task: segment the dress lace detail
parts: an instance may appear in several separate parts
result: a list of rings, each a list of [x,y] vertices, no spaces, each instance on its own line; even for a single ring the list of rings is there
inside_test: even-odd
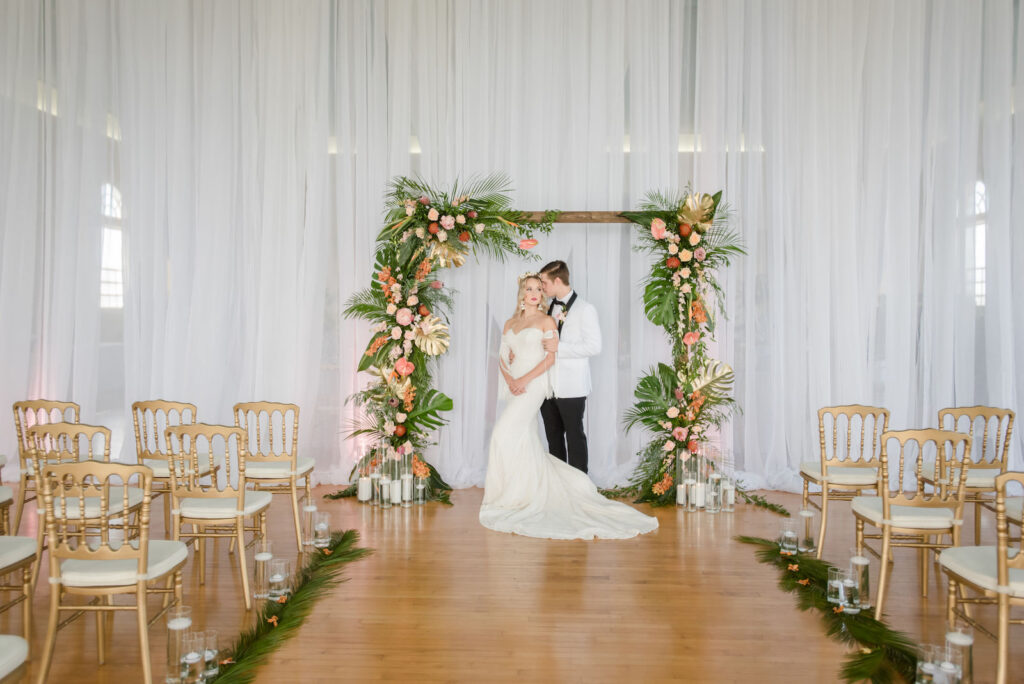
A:
[[[541,538],[562,539],[627,538],[652,531],[658,527],[657,519],[643,514],[624,503],[608,500],[600,493],[586,474],[548,454],[538,434],[537,416],[541,404],[552,390],[546,373],[530,383],[523,395],[511,396],[504,379],[500,380],[501,396],[506,402],[505,408],[495,424],[490,443],[485,492],[479,515],[480,523],[493,530]],[[502,337],[500,356],[514,378],[522,376],[542,361],[545,355],[541,341],[555,332],[527,328],[518,332],[508,331]],[[514,360],[509,361],[510,352],[514,353]]]

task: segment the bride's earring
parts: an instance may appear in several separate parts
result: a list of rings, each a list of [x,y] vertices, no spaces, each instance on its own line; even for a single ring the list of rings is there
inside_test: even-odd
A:
[[[543,311],[543,302],[541,301],[540,303],[539,301],[537,307],[538,311]]]
[[[525,312],[526,307],[525,305],[525,301],[521,301],[520,307],[520,311],[523,312]]]

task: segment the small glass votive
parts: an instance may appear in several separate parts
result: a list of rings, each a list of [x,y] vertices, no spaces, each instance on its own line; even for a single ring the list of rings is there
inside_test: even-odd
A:
[[[708,477],[708,481],[705,508],[705,512],[716,514],[720,512],[722,500],[722,477],[720,473],[716,472],[712,472]]]
[[[798,529],[798,522],[791,520],[787,520],[782,523],[779,535],[779,542],[780,552],[784,554],[791,555],[797,553],[798,549],[798,540],[799,536]]]
[[[861,611],[860,596],[859,589],[853,572],[849,570],[845,570],[840,573],[840,579],[842,583],[841,590],[841,604],[845,612],[849,614],[856,614]]]
[[[816,523],[816,513],[814,509],[806,508],[802,508],[798,514],[799,532],[798,550],[802,553],[814,553],[817,549],[817,535],[818,531]]]
[[[205,662],[204,658],[205,646],[205,633],[201,631],[193,631],[185,634],[183,641],[182,665],[184,670],[183,681],[187,684],[197,684],[204,681]]]
[[[930,684],[941,681],[939,677],[939,665],[944,658],[945,648],[933,645],[922,645],[919,651],[916,670],[915,684],[922,684],[926,683]]]
[[[686,489],[686,512],[696,512],[698,508],[696,503],[697,489],[697,479],[689,473],[683,483]]]
[[[302,546],[311,546],[314,542],[314,516],[318,510],[316,504],[307,502],[303,509],[301,529],[302,535]]]
[[[330,524],[330,513],[326,511],[317,511],[313,513],[313,546],[316,548],[325,548],[329,546],[331,537]]]
[[[843,604],[842,595],[843,587],[842,568],[830,567],[828,571],[826,593],[827,599],[829,603],[838,604]]]
[[[269,599],[276,600],[291,593],[291,564],[289,559],[275,558],[270,561],[269,590]]]
[[[219,660],[218,662],[219,651],[218,632],[215,630],[205,630],[205,642],[204,661],[205,665],[204,674],[204,678],[209,678],[219,673]]]
[[[170,607],[166,613],[167,621],[167,669],[166,680],[167,684],[179,684],[186,673],[183,668],[184,653],[184,639],[192,625],[191,610],[189,606],[179,606]]]
[[[850,571],[857,587],[860,606],[861,609],[866,610],[871,607],[870,594],[870,559],[866,556],[858,553],[855,548],[851,550],[850,567]]]
[[[959,654],[959,660],[961,667],[961,677],[960,681],[964,684],[973,684],[973,654],[974,632],[973,627],[963,619],[957,618],[953,627],[947,629],[946,636],[946,643],[947,651]]]
[[[421,505],[425,504],[426,500],[427,478],[416,477],[414,485],[414,504]]]
[[[962,684],[962,653],[946,648],[942,650],[943,657],[938,663],[938,673],[935,678],[935,681],[945,684]]]
[[[374,454],[370,470],[371,492],[371,504],[375,506],[380,506],[381,495],[380,480],[382,475],[380,465],[378,461],[378,457]]]
[[[257,541],[255,546],[254,561],[254,572],[253,595],[255,599],[264,599],[268,598],[269,586],[269,565],[273,557],[272,548],[272,542],[264,538]]]

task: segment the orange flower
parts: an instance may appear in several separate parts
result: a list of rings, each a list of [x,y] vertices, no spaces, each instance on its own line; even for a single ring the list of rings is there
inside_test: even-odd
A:
[[[276,626],[277,628],[279,619],[276,615],[269,617],[266,621],[274,625],[275,628]]]
[[[277,599],[277,603],[281,604],[285,604],[288,600],[288,596],[286,595],[282,595]]]
[[[798,580],[798,583],[804,586],[808,586],[810,579],[808,578],[803,578],[805,579]]]
[[[371,357],[385,344],[388,338],[387,336],[382,335],[375,338],[366,352],[365,351],[365,356]]]
[[[691,305],[691,318],[698,323],[703,323],[707,322],[707,314],[705,309],[700,300],[694,300]]]
[[[432,262],[430,259],[426,259],[420,263],[415,274],[415,279],[418,281],[423,281],[432,269]]]
[[[780,555],[785,556],[793,556],[794,554],[793,552],[785,551],[780,551]]]
[[[415,399],[416,393],[416,388],[410,385],[405,392],[403,396],[404,408],[407,413],[412,411],[413,407],[413,403]]]
[[[389,266],[385,266],[378,274],[378,278],[381,282],[385,282],[389,280],[391,276],[391,269]]]
[[[788,566],[788,570],[791,571],[798,571],[799,569],[799,565],[797,564],[789,564]]]
[[[673,478],[667,471],[662,479],[662,480],[652,486],[652,490],[656,495],[661,495],[669,491],[673,483]]]
[[[836,614],[843,613],[844,611],[843,607],[844,606],[841,605],[833,607],[833,612]]]
[[[328,548],[325,548],[322,550],[324,555],[327,556],[331,555],[333,552],[332,550]]]
[[[234,664],[235,662],[233,658],[225,658],[218,663],[221,665],[225,665]]]
[[[421,479],[429,477],[430,473],[429,466],[416,455],[414,453],[412,469],[414,476]]]

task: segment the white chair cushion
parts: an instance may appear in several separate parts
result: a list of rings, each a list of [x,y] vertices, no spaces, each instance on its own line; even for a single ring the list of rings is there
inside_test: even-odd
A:
[[[0,536],[0,573],[6,568],[35,555],[37,546],[37,542],[35,538],[31,537],[11,536]]]
[[[137,574],[137,563],[134,559],[116,560],[99,560],[67,559],[61,565],[61,583],[67,586],[85,587],[90,586],[120,586],[133,585],[140,579]],[[149,580],[161,577],[171,571],[189,556],[185,542],[166,540],[153,540],[148,542],[148,566],[144,579]]]
[[[965,486],[970,488],[995,490],[995,477],[1001,473],[1000,468],[980,468],[971,466],[968,471]],[[935,462],[934,458],[927,458],[922,461],[922,476],[930,481],[934,479],[935,475]],[[959,481],[960,469],[954,467],[953,484],[957,485]]]
[[[940,564],[965,579],[982,588],[994,591],[998,588],[997,546],[966,546],[946,549],[941,552],[939,558]],[[1024,597],[1024,569],[1009,569],[1009,584],[1011,596]],[[1008,554],[1016,552],[1016,547],[1010,547]]]
[[[247,479],[289,479],[291,472],[291,464],[287,461],[266,462],[246,461],[246,468],[245,475]],[[311,471],[314,466],[313,459],[299,458],[296,465],[296,475],[300,477]]]
[[[891,523],[893,527],[916,529],[934,529],[938,530],[949,529],[953,526],[954,512],[949,508],[931,508],[896,505],[890,506]],[[852,511],[859,514],[880,528],[883,523],[883,512],[882,499],[878,497],[853,497],[851,504]]]
[[[13,672],[26,661],[28,654],[28,644],[22,637],[10,635],[0,635],[0,680]]]
[[[13,488],[9,486],[0,486],[0,505],[13,502]]]
[[[1017,524],[1021,524],[1024,516],[1024,497],[1007,497],[1005,501],[1006,513],[1009,520]]]
[[[237,498],[233,496],[229,498],[185,498],[181,500],[181,515],[186,518],[213,519],[225,519],[235,517],[237,513]],[[244,508],[242,514],[248,516],[261,511],[270,505],[272,498],[270,492],[252,491],[246,491]]]
[[[113,485],[110,489],[108,505],[108,514],[120,514],[124,509],[123,487]],[[101,510],[101,501],[99,496],[86,496],[85,501],[85,518],[99,518]],[[70,496],[67,500],[67,515],[70,520],[79,519],[81,511],[79,507],[80,498]],[[133,487],[128,487],[128,500],[129,508],[134,508],[142,503],[144,493],[142,489]],[[60,500],[55,498],[54,503],[54,513],[56,518],[62,518],[64,514]],[[39,507],[38,512],[41,518],[44,514],[44,509]]]
[[[161,478],[166,479],[170,477],[170,469],[167,461],[160,459],[144,459],[142,464],[153,470],[154,478]],[[208,475],[211,471],[208,456],[204,462],[204,457],[201,456],[199,460],[199,471],[200,475]],[[191,467],[189,464],[186,471],[191,472]]]
[[[871,486],[877,482],[878,474],[877,468],[871,467],[830,467],[828,475],[828,482],[835,485],[858,486],[856,485]],[[800,470],[816,481],[821,483],[822,479],[821,465],[820,461],[801,462]]]

